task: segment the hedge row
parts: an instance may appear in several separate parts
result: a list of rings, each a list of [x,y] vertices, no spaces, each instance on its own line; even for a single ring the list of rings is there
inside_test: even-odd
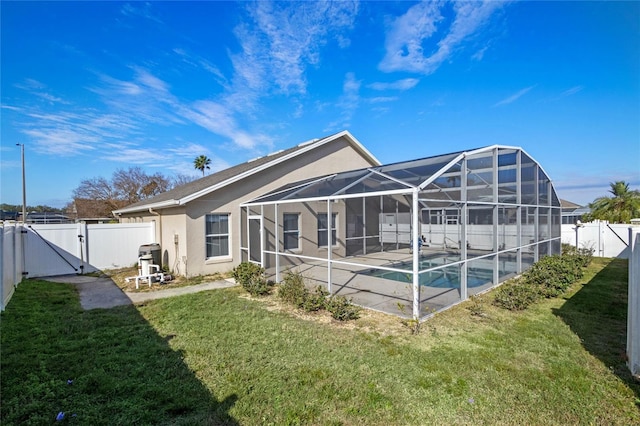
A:
[[[523,310],[542,298],[556,297],[564,294],[570,285],[582,278],[585,268],[591,262],[593,250],[587,249],[577,249],[573,246],[563,245],[563,251],[562,255],[547,256],[538,261],[528,270],[519,277],[504,284],[495,293],[494,304],[503,308],[511,310]]]
[[[278,287],[277,295],[283,301],[308,312],[319,311],[325,309],[330,312],[333,318],[341,321],[345,321],[359,318],[361,308],[353,304],[343,296],[329,296],[328,292],[320,286],[311,292],[305,284],[305,280],[301,273],[293,272],[288,272]],[[233,269],[233,275],[237,283],[253,296],[259,296],[269,294],[276,283],[266,280],[263,267],[249,262],[244,262]]]

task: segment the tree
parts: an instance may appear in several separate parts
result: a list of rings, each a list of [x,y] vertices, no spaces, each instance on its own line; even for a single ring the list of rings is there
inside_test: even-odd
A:
[[[111,216],[111,211],[154,196],[173,188],[171,180],[160,173],[149,175],[139,167],[132,167],[128,169],[120,169],[114,172],[111,180],[101,177],[82,180],[79,186],[73,192],[74,201],[80,201],[85,205],[90,205],[92,214],[96,217],[106,217]]]
[[[192,175],[179,174],[175,174],[171,179],[171,184],[172,188],[178,187],[193,181],[198,178]]]
[[[596,219],[609,221],[611,223],[629,223],[632,218],[640,217],[640,190],[629,190],[629,184],[623,181],[617,181],[610,184],[611,188],[609,192],[613,195],[611,196],[599,197],[589,204],[591,212],[585,216],[585,220],[588,221]]]
[[[170,180],[160,173],[149,175],[139,167],[132,167],[126,170],[121,169],[114,172],[112,183],[118,198],[125,201],[129,204],[143,200],[159,194],[166,191],[171,188]]]
[[[211,160],[206,156],[205,155],[201,155],[197,157],[196,157],[194,161],[194,168],[199,170],[202,172],[203,178],[205,174],[205,169],[210,169],[209,165],[211,164]]]

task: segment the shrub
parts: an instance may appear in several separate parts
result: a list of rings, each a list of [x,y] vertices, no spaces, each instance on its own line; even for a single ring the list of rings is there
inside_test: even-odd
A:
[[[299,272],[288,272],[279,286],[277,296],[283,301],[298,307],[302,307],[308,292],[305,286],[303,275]]]
[[[267,280],[261,276],[253,276],[247,284],[243,285],[243,288],[253,296],[259,296],[266,295],[270,293],[275,283]]]
[[[268,294],[271,290],[273,286],[273,282],[267,281],[264,275],[264,269],[258,265],[250,262],[244,262],[233,269],[233,276],[237,283],[241,285],[244,289],[252,295],[255,296]]]
[[[350,300],[349,300],[343,296],[333,296],[327,300],[326,307],[331,314],[334,319],[341,321],[353,320],[359,318],[361,309],[360,307],[352,304]]]
[[[329,294],[327,290],[320,286],[317,286],[315,291],[311,292],[307,291],[306,293],[301,307],[308,312],[313,312],[321,310],[326,307],[327,297]]]
[[[546,297],[555,297],[563,294],[570,285],[582,277],[583,273],[581,263],[576,256],[561,256],[555,255],[544,257],[537,262],[527,271],[523,275],[524,279],[533,286],[537,286],[540,293]]]
[[[494,301],[494,304],[505,309],[512,310],[523,310],[527,308],[532,304],[542,298],[542,295],[536,287],[523,278],[520,278],[509,281],[496,290]]]
[[[591,262],[593,257],[594,249],[585,247],[577,249],[576,247],[569,244],[562,244],[562,253],[563,257],[568,256],[574,257],[576,261],[580,263],[582,267],[587,267]]]

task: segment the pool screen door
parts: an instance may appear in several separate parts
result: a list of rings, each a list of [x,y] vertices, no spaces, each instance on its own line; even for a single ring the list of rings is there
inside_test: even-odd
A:
[[[249,261],[262,265],[262,216],[249,216],[248,221],[249,225],[248,227],[249,231],[248,235]]]

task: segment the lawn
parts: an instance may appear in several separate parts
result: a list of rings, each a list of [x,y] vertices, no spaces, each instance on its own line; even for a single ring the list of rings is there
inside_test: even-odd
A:
[[[1,420],[3,424],[52,424],[59,411],[65,412],[64,424],[276,424],[382,425],[463,424],[543,425],[588,424],[640,424],[640,384],[634,382],[624,363],[626,316],[626,261],[596,258],[582,281],[573,286],[566,298],[548,299],[523,312],[514,313],[491,306],[491,294],[441,313],[423,324],[416,336],[396,318],[367,311],[360,320],[343,324],[329,319],[326,314],[300,314],[283,308],[273,298],[251,299],[238,287],[154,301],[140,306],[82,312],[73,286],[31,280],[20,285],[1,320],[2,358]]]

